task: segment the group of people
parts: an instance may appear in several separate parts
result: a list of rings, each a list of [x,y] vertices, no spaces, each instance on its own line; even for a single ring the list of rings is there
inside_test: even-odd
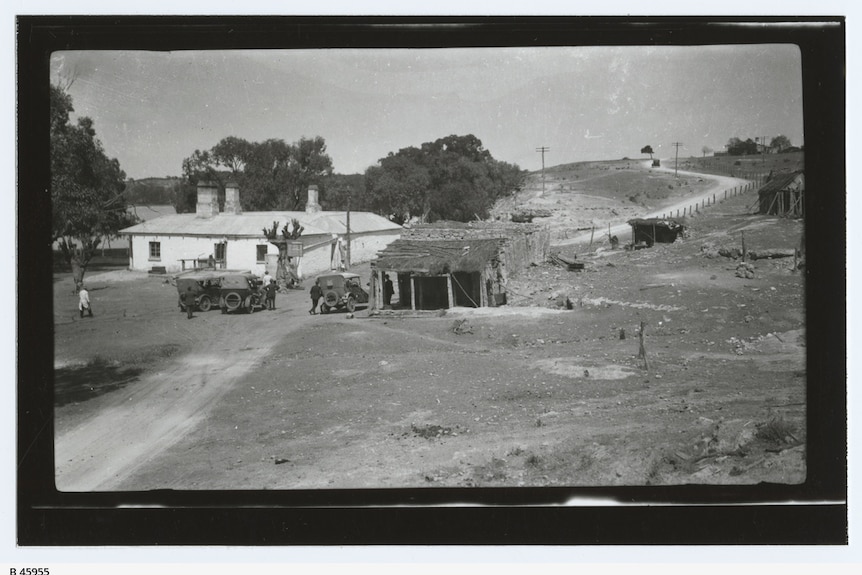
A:
[[[275,310],[275,298],[278,287],[274,278],[266,271],[262,279],[262,289],[265,295],[265,307],[269,310]],[[93,317],[92,308],[88,292],[82,282],[79,286],[79,312],[82,319],[87,312],[89,317]],[[182,302],[186,309],[188,319],[193,318],[193,310],[196,304],[196,294],[190,285],[181,296]],[[310,291],[312,306],[308,313],[314,315],[318,313],[317,308],[323,293],[318,281],[316,280]],[[387,275],[384,280],[384,305],[389,306],[394,291],[392,282]]]

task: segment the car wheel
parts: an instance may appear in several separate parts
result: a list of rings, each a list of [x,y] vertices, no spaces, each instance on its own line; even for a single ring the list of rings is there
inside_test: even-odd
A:
[[[324,293],[324,302],[328,307],[332,308],[336,307],[339,301],[339,296],[335,291],[331,290]]]
[[[205,312],[209,311],[212,307],[212,303],[210,297],[204,296],[200,299],[199,306],[200,311]]]
[[[234,311],[241,307],[243,303],[243,298],[239,293],[235,292],[229,292],[224,296],[224,300],[225,306],[229,311]]]
[[[355,311],[356,307],[356,303],[354,298],[353,297],[349,297],[346,304],[346,309],[347,307],[348,312],[352,313]]]
[[[321,313],[323,314],[327,314],[329,311],[329,306],[328,306],[324,303],[323,302],[320,306]]]

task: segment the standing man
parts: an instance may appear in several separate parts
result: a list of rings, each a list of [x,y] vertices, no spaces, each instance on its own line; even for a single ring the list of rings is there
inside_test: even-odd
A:
[[[273,280],[272,276],[270,275],[268,270],[266,270],[264,274],[262,279],[263,281],[263,286],[264,288],[268,288],[268,287]]]
[[[394,292],[393,283],[388,274],[384,274],[384,287],[383,291],[384,299],[384,306],[391,306],[391,299]]]
[[[322,295],[322,290],[319,285],[319,280],[316,280],[314,285],[311,288],[310,293],[312,301],[312,309],[308,312],[312,315],[317,313],[316,309],[318,305],[319,300]]]
[[[265,286],[266,300],[267,307],[270,311],[275,309],[275,301],[277,286],[276,282],[270,278],[270,282]]]
[[[187,291],[182,295],[183,300],[183,304],[185,305],[187,313],[187,319],[191,319],[193,316],[193,311],[195,304],[195,295],[193,291],[191,286],[187,286]]]
[[[83,283],[80,285],[79,296],[79,308],[80,318],[84,318],[84,312],[86,311],[89,317],[93,317],[89,295]]]

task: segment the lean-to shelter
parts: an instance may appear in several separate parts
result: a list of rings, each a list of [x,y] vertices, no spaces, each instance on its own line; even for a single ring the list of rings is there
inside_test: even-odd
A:
[[[480,307],[500,305],[506,302],[503,264],[505,239],[430,240],[400,239],[393,242],[377,255],[377,259],[372,262],[372,290],[376,301],[386,306],[384,277],[393,273],[397,279],[393,283],[393,292],[399,308],[418,310],[446,309],[458,306],[465,307]]]
[[[627,222],[632,228],[632,244],[636,244],[643,242],[650,246],[656,243],[673,243],[685,228],[684,224],[674,219],[656,218],[634,218]]]
[[[759,206],[758,213],[762,214],[792,217],[804,217],[804,202],[805,184],[804,173],[800,171],[788,173],[782,173],[772,176],[758,191],[758,200]]]

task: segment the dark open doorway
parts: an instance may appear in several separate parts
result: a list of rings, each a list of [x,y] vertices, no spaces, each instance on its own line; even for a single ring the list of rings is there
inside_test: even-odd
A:
[[[416,309],[427,310],[445,309],[449,307],[448,288],[447,278],[438,276],[430,277],[414,276],[413,280],[416,292],[415,296],[416,304]]]
[[[471,307],[481,307],[481,278],[479,272],[456,272],[452,274],[454,299],[454,306]]]

